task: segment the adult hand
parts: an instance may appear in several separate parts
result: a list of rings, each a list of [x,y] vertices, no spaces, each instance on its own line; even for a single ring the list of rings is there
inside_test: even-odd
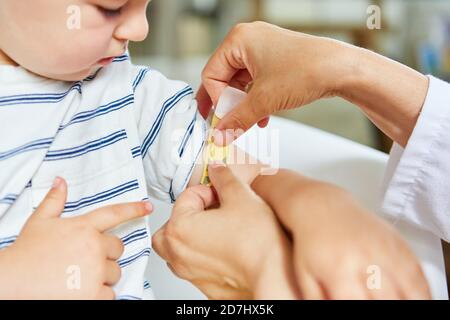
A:
[[[171,218],[167,224],[153,236],[153,248],[168,264],[173,272],[179,277],[194,283],[209,299],[282,299],[297,298],[297,293],[290,258],[290,245],[270,208],[246,185],[240,182],[227,167],[219,166],[210,166],[210,177],[220,201],[220,209],[205,210],[216,202],[213,190],[204,186],[193,187],[184,192],[176,203]]]
[[[370,51],[330,39],[308,35],[283,29],[263,22],[236,25],[213,55],[204,69],[202,76],[202,84],[197,97],[202,115],[207,115],[212,105],[216,105],[224,87],[231,86],[242,89],[252,84],[247,98],[219,123],[217,130],[234,129],[239,133],[247,130],[255,124],[265,125],[268,116],[278,111],[300,107],[310,103],[321,98],[339,96],[359,106],[379,128],[399,144],[406,145],[419,116],[428,88],[428,78],[421,74],[405,66]],[[237,137],[231,130],[226,136],[216,134],[215,141],[220,145]]]
[[[281,222],[293,237],[293,256],[296,278],[301,290],[302,298],[309,299],[431,299],[429,287],[418,260],[395,229],[379,218],[370,213],[356,202],[349,193],[335,186],[312,180],[286,170],[280,170],[278,174],[273,176],[261,176],[253,184],[255,191],[266,200],[276,212]]]

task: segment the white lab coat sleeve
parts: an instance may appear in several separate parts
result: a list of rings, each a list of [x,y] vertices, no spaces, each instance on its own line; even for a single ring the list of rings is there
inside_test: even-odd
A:
[[[433,233],[446,241],[450,243],[450,84],[430,76],[430,85],[424,106],[412,135],[405,149],[395,144],[391,153],[384,184],[384,193],[382,205],[382,212],[393,220],[406,220]]]

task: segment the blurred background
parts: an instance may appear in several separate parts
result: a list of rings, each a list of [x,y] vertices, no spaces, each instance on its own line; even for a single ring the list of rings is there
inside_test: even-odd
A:
[[[146,64],[158,69],[170,77],[186,81],[197,88],[199,84],[201,71],[209,56],[228,32],[236,23],[257,20],[262,20],[295,30],[331,37],[365,47],[408,65],[424,73],[431,74],[450,80],[450,0],[279,0],[153,0],[148,11],[150,27],[150,34],[146,41],[138,44],[133,44],[130,49],[135,63]],[[386,151],[390,149],[390,142],[374,128],[356,108],[340,99],[331,99],[318,102],[311,106],[283,114],[283,116],[320,128],[372,147]],[[369,16],[367,9],[372,3],[381,7],[381,30],[368,30],[366,22]]]
[[[427,74],[432,74],[450,82],[450,0],[380,0],[376,1],[364,0],[153,0],[148,11],[150,27],[150,35],[146,41],[138,44],[133,44],[130,48],[134,63],[150,65],[172,78],[183,80],[198,88],[202,69],[211,54],[233,25],[240,22],[262,20],[298,31],[331,37],[373,50]],[[355,106],[337,98],[323,100],[298,110],[283,113],[281,116],[319,128],[385,152],[389,152],[392,142],[373,126]],[[381,29],[371,31],[367,26],[368,15],[367,10],[370,5],[378,5],[381,9]],[[450,254],[446,254],[447,266],[450,267]],[[450,252],[447,245],[445,251]]]

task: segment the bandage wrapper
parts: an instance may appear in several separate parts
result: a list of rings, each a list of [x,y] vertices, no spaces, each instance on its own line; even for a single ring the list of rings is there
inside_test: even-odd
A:
[[[222,94],[215,109],[211,122],[211,129],[208,138],[205,157],[203,172],[200,184],[210,186],[211,184],[208,169],[209,164],[217,162],[228,163],[229,153],[230,148],[228,146],[222,147],[216,145],[213,141],[214,130],[221,119],[222,119],[230,112],[246,97],[246,93],[237,89],[231,87],[227,87]]]

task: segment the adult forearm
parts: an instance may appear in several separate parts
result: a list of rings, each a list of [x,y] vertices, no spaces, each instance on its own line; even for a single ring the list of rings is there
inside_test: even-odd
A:
[[[255,192],[269,204],[276,214],[285,229],[295,237],[297,234],[302,232],[300,229],[308,228],[308,216],[312,215],[317,216],[326,216],[330,214],[338,214],[343,210],[347,210],[349,204],[353,202],[350,194],[336,186],[310,179],[292,171],[281,169],[276,175],[264,176],[259,176],[252,185]]]
[[[286,230],[292,233],[295,229],[296,221],[302,210],[295,205],[301,202],[299,198],[304,198],[308,202],[315,200],[309,196],[310,192],[310,187],[313,181],[288,170],[282,169],[275,175],[262,175],[258,177],[255,180],[252,185],[253,190],[271,207]]]
[[[375,125],[396,142],[403,146],[406,145],[415,127],[427,94],[429,82],[426,76],[404,65],[370,51],[354,47],[352,55],[354,62],[352,72],[343,78],[337,95],[359,106],[364,113],[373,121]]]

